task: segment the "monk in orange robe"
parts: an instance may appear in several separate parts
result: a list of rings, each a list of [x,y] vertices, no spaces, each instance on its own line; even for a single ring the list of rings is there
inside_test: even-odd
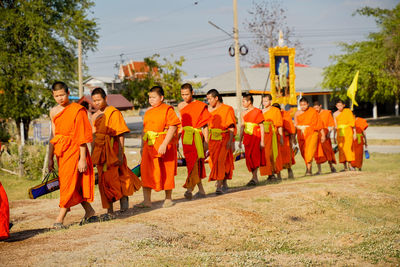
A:
[[[313,106],[315,110],[319,113],[320,119],[322,123],[324,132],[326,137],[325,142],[322,143],[321,140],[322,135],[319,133],[318,139],[318,143],[317,150],[315,155],[315,159],[318,167],[317,175],[321,173],[321,164],[328,161],[330,168],[332,173],[337,172],[333,164],[336,164],[335,154],[332,148],[332,144],[330,134],[335,126],[333,117],[331,111],[329,110],[322,109],[322,105],[318,101],[314,101],[314,105]]]
[[[280,172],[283,168],[280,149],[283,144],[283,132],[282,128],[283,124],[282,115],[280,109],[272,106],[272,96],[269,94],[265,94],[262,99],[264,108],[262,112],[263,112],[264,122],[264,142],[265,146],[264,149],[266,164],[260,167],[260,175],[268,175],[268,179],[275,179],[275,178],[281,179],[281,175]],[[277,173],[277,177],[273,175]]]
[[[159,86],[155,86],[149,90],[149,102],[151,106],[145,113],[143,121],[143,131],[141,155],[142,155],[141,168],[142,185],[143,189],[144,201],[135,206],[139,208],[149,208],[152,206],[151,199],[151,190],[160,191],[165,190],[165,199],[163,207],[170,207],[175,204],[172,201],[172,189],[175,187],[174,178],[177,173],[177,130],[180,124],[180,121],[175,112],[172,106],[163,103],[164,97],[164,90]]]
[[[141,188],[141,182],[137,176],[128,168],[126,158],[124,152],[124,134],[130,131],[126,124],[120,111],[114,107],[107,105],[107,97],[105,91],[101,88],[95,88],[92,92],[92,100],[97,110],[93,117],[93,121],[95,137],[92,155],[93,164],[97,166],[99,181],[99,189],[103,208],[108,209],[108,214],[113,213],[113,202],[120,200],[120,211],[124,213],[129,207],[128,197]]]
[[[334,113],[335,125],[335,133],[337,136],[337,140],[339,151],[339,162],[344,164],[344,171],[350,170],[354,170],[350,163],[355,160],[355,156],[353,148],[353,140],[356,140],[355,118],[351,110],[347,108],[342,100],[338,100],[336,104],[336,108],[339,109]]]
[[[241,114],[242,118],[242,124],[240,130],[239,144],[239,148],[242,148],[242,141],[245,148],[245,153],[246,165],[248,169],[252,174],[252,178],[247,184],[247,186],[253,186],[258,184],[258,177],[257,173],[263,159],[263,163],[265,166],[265,157],[262,157],[262,153],[260,152],[264,150],[264,126],[263,124],[264,118],[261,110],[253,106],[253,97],[249,94],[243,95],[242,104],[246,110]]]
[[[49,145],[49,156],[48,167],[49,171],[54,170],[54,163],[53,158],[55,154],[57,158],[59,170],[60,198],[60,211],[53,228],[64,228],[63,222],[67,212],[74,206],[78,204],[82,205],[85,211],[85,215],[81,223],[97,221],[98,217],[94,216],[95,212],[89,202],[93,202],[95,181],[92,161],[86,143],[92,142],[92,130],[85,108],[78,104],[68,102],[69,91],[67,85],[62,82],[57,82],[52,85],[53,96],[58,105],[50,110],[50,115],[52,123],[52,138]]]
[[[205,156],[205,152],[208,148],[208,122],[211,117],[211,115],[206,104],[202,102],[193,99],[193,89],[190,83],[186,83],[181,86],[181,95],[184,101],[178,105],[182,123],[182,133],[181,131],[183,151],[186,163],[188,173],[186,181],[183,187],[188,189],[187,190],[184,195],[186,199],[192,199],[193,195],[192,192],[197,184],[199,191],[194,195],[194,199],[207,197],[201,180],[206,177],[205,164],[204,166]]]
[[[306,164],[306,176],[312,175],[312,161],[314,157],[317,150],[319,132],[321,135],[321,143],[325,143],[325,133],[323,130],[323,126],[321,121],[319,115],[315,109],[309,106],[309,101],[305,98],[300,98],[300,109],[295,114],[295,126],[297,130],[297,137],[299,145],[300,150]],[[322,156],[322,150],[320,155],[317,156]]]
[[[209,181],[217,181],[217,185],[216,194],[219,195],[225,193],[228,189],[227,180],[232,179],[234,164],[233,158],[234,144],[234,137],[236,133],[236,120],[233,108],[228,105],[222,103],[222,98],[216,89],[212,89],[207,92],[206,98],[209,104],[208,109],[212,116],[209,122],[210,135],[209,138],[209,163],[211,171],[210,172]]]
[[[294,177],[292,167],[295,163],[295,154],[293,150],[293,145],[296,133],[296,129],[293,123],[291,112],[281,109],[282,118],[283,124],[282,128],[283,132],[283,144],[280,148],[281,157],[282,161],[283,169],[288,169],[288,178],[293,179]],[[279,108],[281,108],[278,103],[274,103],[273,106]]]
[[[355,160],[351,162],[351,166],[354,168],[358,168],[360,172],[361,171],[363,162],[364,150],[364,146],[366,150],[367,148],[367,140],[365,131],[368,127],[368,124],[366,120],[362,118],[358,117],[356,117],[355,122],[356,136],[356,140],[353,141],[353,147],[355,155]]]
[[[10,223],[9,220],[9,204],[8,200],[7,195],[0,181],[0,240],[3,240],[9,238]]]

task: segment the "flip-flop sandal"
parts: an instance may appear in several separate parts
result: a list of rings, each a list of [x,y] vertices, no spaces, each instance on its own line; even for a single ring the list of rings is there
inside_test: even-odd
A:
[[[165,200],[162,206],[163,208],[167,208],[171,207],[175,205],[175,202],[171,201],[167,201],[166,203]]]
[[[194,196],[193,198],[195,199],[199,199],[206,198],[206,194],[203,194],[199,192],[197,192]]]
[[[9,229],[10,231],[13,226],[13,223],[11,221],[9,224]]]
[[[79,225],[81,226],[85,224],[97,222],[101,221],[99,220],[101,219],[97,216],[96,215],[92,216],[88,218],[86,218],[84,217],[81,221]]]
[[[193,196],[192,192],[187,192],[187,190],[184,194],[185,199],[190,200],[194,197]]]
[[[107,214],[103,214],[99,216],[99,220],[102,221],[109,221],[115,219],[115,216],[114,216],[110,214],[106,213]]]
[[[215,193],[217,194],[215,195],[221,195],[225,193],[221,190],[223,189],[217,189]]]
[[[63,224],[63,223],[54,223],[53,225],[53,229],[58,230],[65,229],[68,228],[64,225]]]
[[[139,204],[134,205],[134,208],[145,209],[151,209],[152,207],[147,205],[143,203],[139,203]]]
[[[247,184],[247,186],[256,186],[257,184],[254,180],[250,180]]]

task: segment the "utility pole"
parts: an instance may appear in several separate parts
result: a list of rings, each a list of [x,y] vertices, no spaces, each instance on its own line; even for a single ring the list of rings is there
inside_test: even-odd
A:
[[[80,38],[78,41],[78,83],[79,93],[79,97],[80,99],[83,95],[83,87],[82,70],[82,44]]]
[[[238,25],[237,6],[237,0],[233,0],[233,7],[234,23],[234,27],[233,31],[234,35],[235,51],[235,61],[236,81],[237,110],[238,124],[240,128],[241,122],[241,108],[242,102],[241,104],[242,94],[240,76],[240,63],[239,59],[240,55],[239,48]]]

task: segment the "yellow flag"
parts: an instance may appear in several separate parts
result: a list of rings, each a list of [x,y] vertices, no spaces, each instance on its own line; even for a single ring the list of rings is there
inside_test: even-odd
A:
[[[355,97],[357,89],[357,85],[358,81],[359,71],[357,71],[350,86],[347,91],[347,95],[351,100],[352,101],[351,106],[351,110],[353,110],[353,105],[356,104],[354,105],[358,106],[358,104],[355,100]]]

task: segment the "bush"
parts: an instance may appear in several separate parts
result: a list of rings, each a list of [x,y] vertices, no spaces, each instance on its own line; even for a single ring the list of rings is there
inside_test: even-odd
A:
[[[46,145],[25,145],[23,152],[23,160],[25,175],[24,175],[27,179],[34,180],[41,179],[42,174],[42,170],[47,147]],[[18,144],[14,143],[7,144],[7,152],[4,152],[1,156],[1,163],[2,167],[13,171],[17,172],[19,164],[18,148]]]
[[[4,143],[8,142],[9,138],[10,140],[10,135],[8,131],[7,124],[5,121],[0,121],[0,142]]]

